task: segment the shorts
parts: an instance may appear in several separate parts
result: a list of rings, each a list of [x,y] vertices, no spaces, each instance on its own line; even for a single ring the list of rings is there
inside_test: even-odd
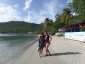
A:
[[[42,49],[44,48],[44,45],[40,45],[39,48]]]
[[[45,45],[39,45],[38,48],[38,52],[45,47],[43,46]]]
[[[45,45],[46,49],[48,45],[49,47],[49,42],[45,42]]]

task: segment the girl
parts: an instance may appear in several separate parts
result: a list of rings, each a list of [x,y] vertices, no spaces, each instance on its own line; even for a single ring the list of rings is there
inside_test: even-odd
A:
[[[50,42],[52,39],[50,35],[46,32],[45,35],[45,46],[46,52],[46,56],[49,55],[51,55],[49,49],[48,50],[50,43]]]
[[[45,40],[44,39],[45,37],[43,31],[39,38],[39,46],[38,50],[40,58],[42,57],[43,48],[46,46],[44,46]]]

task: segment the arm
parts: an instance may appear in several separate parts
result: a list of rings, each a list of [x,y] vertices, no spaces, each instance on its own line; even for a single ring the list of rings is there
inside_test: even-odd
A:
[[[52,39],[50,35],[47,36],[49,36],[49,41],[48,39],[49,46],[50,44]]]
[[[50,40],[52,40],[52,38],[50,34],[49,35]]]

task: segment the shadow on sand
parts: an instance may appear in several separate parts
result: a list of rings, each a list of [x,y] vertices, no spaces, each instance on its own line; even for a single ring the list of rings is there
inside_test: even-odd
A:
[[[82,54],[78,52],[67,52],[63,53],[55,53],[47,56],[56,56],[67,55],[73,55]],[[47,57],[46,55],[45,57]]]

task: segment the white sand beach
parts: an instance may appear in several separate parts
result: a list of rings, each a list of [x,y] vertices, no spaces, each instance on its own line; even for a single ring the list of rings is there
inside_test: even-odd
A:
[[[85,64],[85,43],[77,41],[71,40],[66,39],[63,37],[52,36],[52,39],[51,44],[49,50],[50,48],[51,56],[45,56],[45,51],[43,52],[43,56],[44,57],[40,58],[37,51],[38,42],[34,42],[36,43],[34,44],[29,48],[21,55],[19,55],[21,56],[17,58],[12,61],[11,61],[6,64]]]

